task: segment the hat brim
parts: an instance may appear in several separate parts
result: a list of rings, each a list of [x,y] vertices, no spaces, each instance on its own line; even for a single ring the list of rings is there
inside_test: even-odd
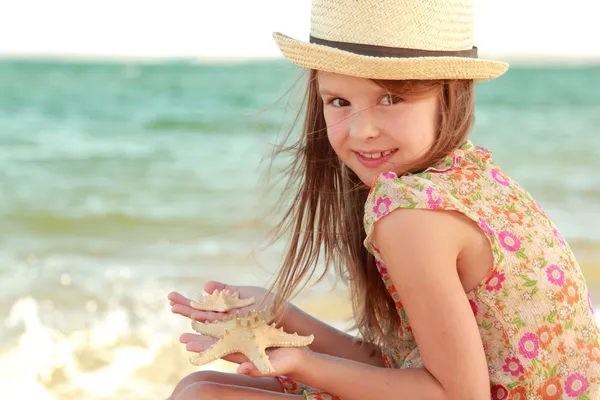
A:
[[[455,79],[472,79],[476,81],[483,81],[499,77],[507,70],[509,65],[503,62],[481,59],[458,57],[415,57],[407,58],[366,56],[326,46],[301,41],[277,32],[272,34],[284,57],[295,64],[307,68],[353,76],[371,79],[406,80]]]

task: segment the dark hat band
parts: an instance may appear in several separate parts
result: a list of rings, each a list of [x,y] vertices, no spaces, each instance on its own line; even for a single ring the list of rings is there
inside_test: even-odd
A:
[[[471,49],[456,51],[438,51],[391,47],[371,45],[333,41],[317,38],[310,35],[310,43],[331,47],[346,51],[360,55],[378,57],[392,57],[401,58],[424,57],[451,57],[478,58],[478,50],[476,46]]]

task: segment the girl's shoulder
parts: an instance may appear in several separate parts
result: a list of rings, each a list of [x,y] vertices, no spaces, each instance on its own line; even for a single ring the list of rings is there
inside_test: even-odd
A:
[[[441,161],[419,173],[398,176],[393,172],[384,172],[377,175],[373,181],[365,206],[365,214],[366,222],[374,222],[397,208],[403,208],[408,209],[421,208],[432,210],[454,210],[458,208],[461,212],[472,203],[464,199],[472,198],[476,199],[480,197],[480,192],[489,188],[493,183],[489,178],[498,177],[497,183],[501,186],[509,180],[491,160],[491,152],[468,141],[465,144],[448,155]]]
[[[516,217],[546,220],[547,216],[532,196],[505,174],[499,166],[492,161],[492,152],[469,141],[451,153],[440,162],[419,173],[399,176],[392,172],[384,172],[375,177],[365,204],[364,223],[368,239],[372,233],[376,222],[397,209],[421,209],[433,211],[457,211],[476,223],[484,233],[490,232],[490,226],[510,218]]]

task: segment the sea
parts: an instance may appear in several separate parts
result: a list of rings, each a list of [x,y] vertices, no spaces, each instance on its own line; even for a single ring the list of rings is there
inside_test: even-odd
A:
[[[300,106],[305,73],[282,59],[204,64],[193,60],[157,61],[27,60],[5,59],[0,62],[0,317],[0,397],[45,400],[141,400],[166,399],[182,376],[198,369],[189,363],[189,355],[177,339],[181,333],[190,331],[189,321],[171,313],[166,294],[175,290],[192,297],[201,294],[204,281],[214,279],[237,285],[267,285],[280,262],[284,242],[265,247],[264,238],[277,219],[268,213],[276,206],[284,177],[267,176],[273,146],[288,132]],[[503,77],[477,85],[476,126],[470,139],[494,152],[494,160],[533,195],[559,226],[584,268],[595,304],[600,305],[600,66],[552,66],[514,65]],[[339,327],[350,326],[350,311],[345,287],[330,276],[294,300],[303,308]],[[232,369],[228,363],[219,362],[202,368]],[[281,170],[287,160],[279,159],[273,169]]]

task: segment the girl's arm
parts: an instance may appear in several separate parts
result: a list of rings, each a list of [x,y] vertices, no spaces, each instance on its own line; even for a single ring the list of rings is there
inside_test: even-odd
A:
[[[375,223],[374,237],[408,318],[424,366],[435,382],[443,388],[447,399],[476,400],[490,399],[489,373],[486,356],[477,323],[460,278],[457,262],[467,252],[480,252],[483,234],[477,225],[460,213],[451,211],[435,211],[416,209],[398,209]],[[487,258],[481,263],[490,262]],[[412,399],[417,397],[406,396]]]
[[[296,332],[301,335],[306,335],[313,334],[316,338],[309,347],[312,351],[376,366],[384,366],[382,355],[379,348],[369,343],[360,341],[355,337],[339,330],[311,316],[295,306],[290,304],[287,309],[280,324],[288,332]]]
[[[306,351],[301,359],[300,365],[295,372],[287,375],[291,378],[335,395],[345,400],[361,400],[365,399],[392,400],[402,399],[419,400],[433,400],[452,399],[446,394],[442,385],[425,368],[405,369],[394,369],[377,367],[345,359],[337,358],[322,354]],[[486,397],[460,397],[453,397],[459,399],[486,399]],[[487,395],[489,399],[489,386]]]
[[[420,369],[386,369],[305,351],[296,365],[287,375],[292,378],[336,395],[347,400],[373,398],[384,400],[404,398],[413,400],[430,399],[490,400],[489,376],[485,354],[477,325],[457,271],[457,261],[463,249],[473,246],[474,226],[458,213],[421,210],[396,210],[376,223],[374,238],[407,314],[424,367]]]

